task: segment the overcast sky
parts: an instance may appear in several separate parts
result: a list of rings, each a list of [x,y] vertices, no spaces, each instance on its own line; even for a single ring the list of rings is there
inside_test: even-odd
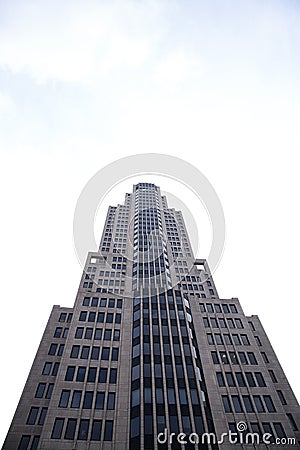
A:
[[[146,152],[164,153],[184,158],[198,168],[212,183],[223,205],[227,228],[226,246],[223,258],[214,276],[220,296],[224,298],[238,297],[246,313],[259,315],[295,392],[300,397],[298,368],[299,316],[299,211],[300,23],[300,5],[298,0],[250,0],[129,1],[56,0],[32,1],[0,0],[0,66],[1,232],[0,236],[2,285],[1,298],[1,403],[0,440],[5,437],[53,304],[72,307],[80,279],[81,269],[74,252],[72,230],[74,209],[79,195],[87,181],[102,167],[123,156]],[[109,203],[120,203],[125,198],[119,191],[110,194]],[[165,178],[161,183],[166,191],[172,192]],[[184,192],[177,189],[178,197],[187,202]],[[94,231],[99,242],[101,234],[100,227]],[[207,245],[198,256],[206,258]]]

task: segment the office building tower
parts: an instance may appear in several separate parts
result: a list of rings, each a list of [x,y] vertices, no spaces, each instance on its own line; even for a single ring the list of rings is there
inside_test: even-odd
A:
[[[224,299],[219,296],[207,263],[204,259],[195,259],[182,213],[169,207],[159,188],[150,182],[135,185],[131,194],[126,194],[124,204],[109,208],[98,252],[88,254],[73,308],[54,305],[2,450],[100,450],[217,449],[250,448],[276,448],[299,447],[299,406],[258,317],[245,315],[237,298]],[[229,433],[240,440],[234,445],[226,435],[221,444],[222,434]]]

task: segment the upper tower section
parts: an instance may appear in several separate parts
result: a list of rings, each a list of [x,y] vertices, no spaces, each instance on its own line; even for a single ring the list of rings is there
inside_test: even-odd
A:
[[[139,183],[133,186],[133,192],[126,194],[124,203],[109,207],[98,252],[108,261],[121,262],[123,267],[126,261],[126,283],[126,290],[135,296],[142,295],[150,295],[159,291],[164,291],[175,286],[180,289],[189,291],[197,296],[202,296],[203,282],[208,280],[209,293],[211,297],[218,296],[206,263],[200,271],[195,262],[195,258],[182,212],[173,208],[169,208],[166,196],[162,195],[159,187],[152,183]]]

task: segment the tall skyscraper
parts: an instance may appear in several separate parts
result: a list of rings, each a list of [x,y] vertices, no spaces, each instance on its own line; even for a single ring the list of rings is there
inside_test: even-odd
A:
[[[275,448],[299,447],[299,406],[261,324],[257,316],[246,317],[237,298],[220,299],[206,260],[194,258],[187,230],[181,212],[168,207],[166,198],[161,195],[159,187],[149,183],[135,184],[132,194],[126,194],[124,204],[109,208],[98,253],[89,253],[73,308],[54,306],[2,450],[111,450]]]

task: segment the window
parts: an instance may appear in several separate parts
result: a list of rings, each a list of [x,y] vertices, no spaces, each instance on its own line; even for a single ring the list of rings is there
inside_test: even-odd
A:
[[[62,333],[62,327],[56,327],[54,334],[55,339],[56,338],[60,338]]]
[[[52,356],[56,354],[57,346],[57,344],[53,344],[53,342],[50,346],[48,353],[48,355],[52,355]]]
[[[253,352],[247,352],[248,357],[251,365],[256,365],[258,364],[255,356]]]
[[[240,396],[234,395],[230,398],[232,398],[232,400],[235,412],[238,413],[239,413],[243,412],[241,404],[239,397]]]
[[[241,340],[243,344],[243,345],[248,346],[250,345],[249,339],[248,339],[247,335],[243,334],[241,334]]]
[[[262,357],[265,363],[269,363],[269,361],[265,352],[261,352]]]
[[[65,313],[61,313],[59,317],[59,322],[65,322],[67,317],[67,314]]]
[[[83,359],[88,359],[89,355],[90,347],[88,346],[83,346],[82,349],[80,358]]]
[[[62,390],[60,399],[59,403],[59,407],[63,408],[67,408],[68,406],[69,399],[70,395],[70,390]]]
[[[225,396],[222,396],[222,400],[224,409],[224,411],[228,413],[232,412],[232,411],[230,403],[229,398],[226,394]]]
[[[102,307],[106,307],[107,301],[107,299],[105,298],[101,298],[100,302],[100,306]]]
[[[96,346],[93,346],[92,348],[91,359],[94,360],[98,360],[99,358],[100,347]]]
[[[220,328],[226,328],[227,327],[226,324],[225,319],[221,318],[219,320],[219,324]]]
[[[255,372],[255,375],[258,386],[263,387],[267,386],[266,385],[263,375],[259,372]]]
[[[120,324],[121,322],[121,314],[117,313],[116,312],[115,319],[115,323]]]
[[[114,341],[119,341],[120,339],[120,331],[119,329],[115,329],[114,331],[113,338]]]
[[[270,412],[276,412],[276,410],[271,397],[268,395],[264,395],[263,397],[266,407],[269,413]]]
[[[117,348],[112,348],[112,361],[118,361],[119,353],[119,349]]]
[[[258,435],[258,440],[261,440],[261,432],[259,424],[256,421],[255,423],[251,422],[251,426],[252,432]],[[259,443],[258,441],[257,443]]]
[[[218,357],[217,352],[211,352],[212,359],[214,364],[219,364],[219,360]]]
[[[68,440],[74,440],[75,436],[75,432],[77,424],[77,419],[68,419],[65,433],[64,438]]]
[[[73,395],[71,403],[71,408],[79,408],[80,406],[81,401],[82,391],[77,391],[76,389],[73,393]]]
[[[223,337],[226,345],[232,345],[232,341],[230,335],[228,334],[224,334]]]
[[[117,308],[122,308],[122,299],[117,299]]]
[[[286,435],[283,427],[281,423],[273,423],[274,428],[279,439],[280,437],[281,439],[286,437]]]
[[[106,420],[105,422],[104,437],[104,441],[112,441],[113,431],[113,421],[110,420]]]
[[[281,390],[277,390],[277,393],[282,405],[286,405],[287,403],[285,398]]]
[[[55,362],[53,368],[51,375],[54,376],[56,376],[59,368],[59,364],[60,364],[59,362]]]
[[[228,358],[226,352],[219,352],[220,356],[221,363],[224,364],[229,364]]]
[[[298,428],[294,419],[291,413],[288,413],[286,414],[287,416],[291,426],[294,431],[298,431]]]
[[[208,318],[204,317],[203,320],[204,325],[207,329],[210,325],[209,324],[209,322]]]
[[[215,318],[211,318],[211,327],[216,328],[218,328],[218,324],[216,319]]]
[[[43,372],[42,370],[42,375],[49,375],[51,371],[52,365],[52,363],[50,362],[46,362],[44,365]]]
[[[226,372],[225,377],[226,375],[226,380],[229,387],[234,387],[235,385],[235,381],[233,377],[233,374],[230,372]]]
[[[114,308],[115,306],[115,300],[113,299],[109,299],[108,307],[110,308]]]
[[[48,399],[50,399],[51,398],[54,386],[54,384],[53,383],[49,383],[46,394],[45,398]]]
[[[87,419],[81,419],[80,422],[78,434],[78,440],[87,440],[89,425],[89,420]]]
[[[77,339],[81,339],[83,336],[83,332],[84,328],[82,327],[78,327],[76,330],[75,334],[75,338]]]
[[[242,373],[243,372],[236,372],[235,374],[237,381],[238,385],[241,387],[245,387],[246,385],[244,377]]]
[[[251,372],[247,372],[245,373],[246,377],[249,387],[255,387],[256,385],[253,375]]]
[[[260,339],[258,336],[254,336],[257,344],[258,346],[262,346]]]
[[[62,431],[65,419],[63,418],[56,418],[54,424],[52,431],[51,438],[54,439],[60,439],[62,434]]]
[[[233,334],[232,336],[234,344],[237,345],[241,345],[241,342],[238,334]]]
[[[221,308],[219,304],[215,304],[214,307],[215,305],[215,312],[217,313],[221,313]]]
[[[230,304],[229,306],[232,313],[237,313],[237,309],[235,305],[234,304]]]
[[[254,395],[256,396],[253,396],[254,403],[257,411],[258,413],[265,412],[265,409],[262,403],[260,396]]]
[[[225,385],[224,378],[222,372],[218,372],[216,373],[218,384],[220,387],[224,387]]]
[[[45,420],[48,409],[47,407],[43,407],[41,410],[40,415],[38,421],[38,425],[44,425]]]
[[[100,420],[93,420],[91,434],[91,441],[100,441],[101,435],[102,421]]]
[[[214,345],[213,335],[211,334],[207,334],[207,338],[209,346],[210,345]]]
[[[209,313],[213,313],[214,312],[212,304],[208,303],[207,303],[206,307],[207,305],[207,310]]]
[[[18,448],[18,450],[27,450],[28,448],[31,436],[29,435],[30,436],[26,435],[23,435],[21,438]]]
[[[247,412],[252,413],[250,412],[254,412],[252,403],[249,395],[243,395],[243,400],[246,411]]]
[[[275,375],[273,370],[269,370],[269,374],[273,383],[277,383],[277,379]]]
[[[229,309],[227,304],[223,304],[222,306],[224,313],[227,313],[225,314],[229,313]]]
[[[110,329],[105,329],[104,334],[104,340],[109,340],[110,342],[112,334],[112,330]]]
[[[102,349],[101,360],[109,360],[110,348],[106,347],[103,347]]]
[[[104,321],[104,314],[103,312],[99,312],[97,318],[97,322],[99,323],[103,323]]]
[[[114,314],[112,313],[107,313],[106,319],[106,323],[113,323],[113,318]]]
[[[90,367],[88,371],[87,383],[88,382],[94,382],[96,381],[96,377],[97,369],[96,367]]]
[[[214,337],[215,335],[215,340],[217,345],[223,345],[223,341],[221,335],[222,334],[215,334]]]
[[[90,409],[92,408],[93,396],[93,391],[86,391],[84,397],[83,405],[83,409]]]
[[[237,328],[240,329],[244,328],[243,324],[241,320],[242,319],[235,319],[235,323]]]
[[[104,405],[105,393],[103,392],[97,392],[96,396],[95,409],[103,410],[104,409]]]
[[[37,398],[42,398],[44,394],[46,386],[46,383],[39,383],[36,391],[35,396]]]
[[[93,328],[86,328],[85,333],[85,339],[92,339],[93,332]]]
[[[84,297],[82,304],[84,306],[89,306],[90,298],[91,297]]]
[[[79,352],[79,347],[80,349],[79,345],[73,345],[70,356],[70,358],[78,358]]]
[[[97,307],[98,305],[99,298],[97,297],[93,297],[92,300],[91,306],[93,307]]]
[[[201,313],[206,312],[205,307],[206,306],[202,303],[200,303],[199,307],[200,305],[200,311],[203,312]]]
[[[106,368],[100,368],[99,373],[99,375],[98,379],[99,383],[106,383],[107,379],[107,377],[108,369]]]
[[[68,366],[67,369],[65,377],[65,381],[73,381],[74,376],[75,372],[75,366]]]
[[[117,379],[117,369],[115,368],[111,368],[110,371],[109,383],[114,384],[116,383]]]
[[[255,328],[253,322],[250,321],[248,322],[250,327],[252,331],[255,331]]]
[[[89,312],[88,321],[89,322],[95,322],[96,318],[96,312]]]
[[[245,365],[249,364],[248,363],[246,356],[244,352],[238,352],[239,357],[240,361],[241,364]]]
[[[107,409],[109,410],[113,410],[115,407],[115,393],[113,392],[109,392],[108,394],[107,405]]]
[[[98,328],[96,328],[94,336],[95,341],[96,340],[101,340],[102,336],[102,329]]]
[[[29,425],[35,425],[35,424],[37,417],[39,409],[38,407],[32,407],[30,410],[29,415],[28,415],[26,424]]]
[[[65,345],[64,344],[60,344],[58,349],[57,356],[62,356],[64,349]]]
[[[79,321],[86,321],[87,313],[87,311],[81,311],[79,317]]]
[[[229,356],[232,364],[236,364],[234,365],[238,364],[238,362],[237,357],[235,352],[229,352]]]
[[[227,320],[228,327],[231,329],[236,327],[235,326],[233,319],[230,318],[228,319]]]
[[[68,335],[69,329],[70,328],[65,328],[63,332],[63,338],[65,338],[66,339]]]
[[[40,436],[34,436],[33,439],[30,450],[37,450],[40,439]]]

